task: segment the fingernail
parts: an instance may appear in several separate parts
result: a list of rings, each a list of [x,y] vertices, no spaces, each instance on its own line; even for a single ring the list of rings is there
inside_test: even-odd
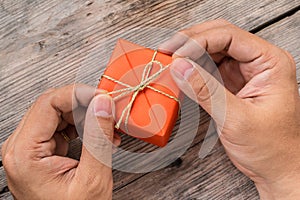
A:
[[[103,94],[99,94],[101,95],[97,95],[94,100],[94,112],[95,116],[104,117],[108,117],[112,116],[112,99],[109,95]]]
[[[193,73],[194,69],[193,65],[185,59],[181,58],[176,58],[171,65],[171,71],[175,72],[173,74],[178,78],[188,80],[192,73]]]

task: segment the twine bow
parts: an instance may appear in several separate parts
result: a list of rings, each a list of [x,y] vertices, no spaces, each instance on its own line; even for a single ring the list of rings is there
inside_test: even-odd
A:
[[[126,107],[124,109],[115,127],[119,129],[123,119],[125,116],[125,129],[127,133],[129,133],[128,128],[128,123],[131,111],[134,103],[139,93],[145,89],[146,88],[150,89],[156,92],[176,101],[179,102],[179,100],[175,97],[151,86],[149,85],[162,74],[164,71],[168,69],[169,66],[164,67],[162,63],[156,60],[155,59],[157,55],[158,51],[155,51],[151,61],[146,65],[143,71],[141,80],[139,84],[135,86],[131,86],[131,85],[124,83],[118,80],[106,75],[102,75],[102,78],[105,78],[109,80],[125,87],[125,88],[118,90],[113,91],[108,93],[110,95],[115,94],[119,94],[112,99],[117,100],[131,93],[132,93],[132,96],[130,101]],[[153,64],[157,64],[160,68],[157,72],[150,76],[151,71],[153,67]]]

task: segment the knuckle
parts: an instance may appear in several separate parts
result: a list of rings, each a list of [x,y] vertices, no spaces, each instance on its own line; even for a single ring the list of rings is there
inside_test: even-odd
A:
[[[57,89],[71,90],[72,91],[78,89],[76,88],[84,87],[84,85],[82,84],[78,84],[77,83],[68,85],[65,86]]]
[[[292,55],[292,54],[285,50],[282,50],[284,54],[286,57],[288,65],[287,67],[289,67],[289,68],[293,74],[296,73],[296,64],[294,59]]]
[[[285,50],[284,51],[292,65],[296,66],[296,65],[293,55],[289,52]]]
[[[3,161],[3,166],[6,172],[9,176],[13,176],[15,170],[15,166],[14,155],[13,151],[9,151],[3,156],[2,163]]]
[[[228,22],[229,23],[224,23],[224,27],[223,25],[222,29],[224,32],[225,33],[233,33],[238,31],[239,33],[242,29],[241,28],[233,24]]]
[[[183,29],[178,32],[178,34],[183,35],[189,37],[191,37],[193,34],[193,30],[192,32],[191,28],[186,28],[188,29]]]
[[[214,20],[220,24],[225,25],[232,25],[230,22],[223,18],[219,18],[219,19]]]
[[[202,37],[198,35],[193,35],[191,37],[190,35],[189,41],[191,42],[196,41],[200,40],[198,39]]]
[[[233,24],[228,24],[224,26],[225,31],[224,29],[224,31],[228,32],[228,33],[242,30],[240,28]]]
[[[46,101],[49,101],[52,97],[53,99],[53,97],[55,93],[54,94],[55,89],[48,89],[47,91],[43,93],[37,98],[36,103],[38,104],[42,104]]]
[[[206,42],[206,38],[200,35],[194,35],[190,37],[188,43],[191,46],[189,47],[194,47],[191,49],[197,50],[197,53],[201,55],[203,55],[203,50],[205,50],[207,46]]]
[[[290,52],[289,52],[285,50],[283,50],[287,56],[290,60],[294,60],[294,59]]]
[[[181,34],[186,34],[188,32],[187,29],[182,29],[177,32]]]
[[[43,94],[46,94],[54,92],[56,89],[54,88],[50,88],[46,90]]]

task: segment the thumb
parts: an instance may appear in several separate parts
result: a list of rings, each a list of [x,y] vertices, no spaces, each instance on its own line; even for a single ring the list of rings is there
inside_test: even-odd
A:
[[[88,178],[87,174],[88,175],[92,175],[94,179],[97,174],[103,175],[107,175],[111,176],[111,168],[112,152],[114,129],[114,122],[113,115],[114,105],[112,99],[109,95],[101,94],[93,98],[87,110],[85,121],[83,139],[83,145],[82,152],[78,169],[79,176]]]
[[[180,89],[190,98],[196,102],[213,117],[219,128],[219,130],[223,128],[225,120],[227,108],[231,113],[232,111],[231,109],[238,103],[238,99],[223,86],[222,81],[218,81],[213,75],[206,71],[203,67],[188,59],[184,58],[178,58],[173,61],[170,67],[171,74],[174,80],[177,84]]]

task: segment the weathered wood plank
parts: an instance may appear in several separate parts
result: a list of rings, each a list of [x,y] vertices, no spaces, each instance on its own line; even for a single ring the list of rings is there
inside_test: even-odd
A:
[[[7,137],[13,131],[27,109],[38,95],[48,88],[61,86],[75,81],[96,85],[97,81],[114,45],[115,39],[121,36],[147,46],[154,47],[167,37],[174,31],[204,20],[223,17],[248,30],[256,27],[281,14],[299,5],[296,1],[290,0],[275,1],[271,0],[265,1],[228,1],[178,0],[156,1],[152,0],[120,1],[86,1],[82,0],[64,1],[58,0],[44,1],[19,1],[5,0],[0,2],[0,83],[1,87],[0,102],[1,111],[0,122],[0,142],[4,141]],[[115,172],[115,176],[120,178],[115,181],[118,188],[139,177],[135,175],[124,176]],[[135,142],[127,138],[124,145],[131,149]],[[137,149],[143,147],[142,143]]]
[[[6,192],[8,193],[0,194],[0,199],[7,200],[14,200],[14,199],[11,194],[10,192]]]
[[[4,190],[6,190],[5,186],[7,186],[7,180],[6,182],[5,172],[3,168],[4,167],[0,167],[0,184],[2,187],[0,191],[0,192],[4,192],[2,193],[7,192]]]

